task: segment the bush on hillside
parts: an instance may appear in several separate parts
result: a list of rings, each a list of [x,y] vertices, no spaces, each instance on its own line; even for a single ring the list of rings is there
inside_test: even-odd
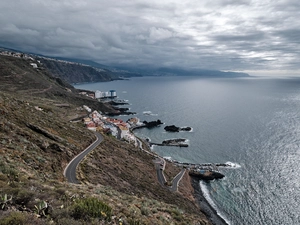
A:
[[[96,198],[84,198],[86,199],[81,199],[77,200],[73,207],[72,213],[72,217],[76,219],[90,220],[89,219],[89,217],[94,218],[98,218],[103,219],[109,221],[111,220],[112,210],[112,208],[106,204]]]

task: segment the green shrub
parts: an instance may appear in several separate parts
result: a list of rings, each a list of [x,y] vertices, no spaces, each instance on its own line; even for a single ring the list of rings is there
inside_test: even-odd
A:
[[[47,202],[45,201],[41,201],[36,205],[35,206],[35,213],[36,213],[38,217],[46,217],[47,213],[48,215],[49,206]]]
[[[11,204],[12,198],[12,196],[9,196],[6,194],[2,195],[0,195],[0,208],[1,210],[5,210],[8,209],[8,205]]]
[[[17,195],[14,199],[14,201],[16,204],[23,205],[27,205],[32,199],[34,195],[35,194],[31,191],[24,190],[20,190]]]
[[[147,207],[142,206],[141,209],[141,214],[145,216],[149,216],[150,212],[149,208]]]
[[[58,225],[82,225],[82,223],[73,219],[67,218],[60,218],[62,219],[57,219],[59,220],[55,223]]]
[[[24,214],[20,212],[13,212],[11,213],[7,216],[6,217],[1,219],[0,221],[0,225],[22,225],[26,223],[26,218]]]
[[[84,198],[86,199],[81,199],[77,200],[73,206],[72,215],[73,218],[78,219],[89,220],[90,217],[95,218],[99,218],[104,219],[110,221],[111,219],[112,212],[112,208],[106,204],[96,198]]]
[[[141,225],[141,222],[134,219],[131,219],[128,221],[129,225]]]

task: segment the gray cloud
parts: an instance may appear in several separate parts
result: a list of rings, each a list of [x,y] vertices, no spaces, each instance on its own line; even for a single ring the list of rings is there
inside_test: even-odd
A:
[[[186,0],[178,1],[163,1],[155,0],[150,2],[145,0],[121,1],[87,0],[53,0],[49,1],[37,0],[11,0],[0,2],[0,45],[52,56],[58,56],[91,59],[104,64],[113,65],[146,65],[155,67],[164,66],[178,66],[196,68],[211,68],[223,70],[300,70],[296,60],[300,57],[299,41],[300,31],[300,4],[298,0],[266,1],[227,0],[205,1]]]

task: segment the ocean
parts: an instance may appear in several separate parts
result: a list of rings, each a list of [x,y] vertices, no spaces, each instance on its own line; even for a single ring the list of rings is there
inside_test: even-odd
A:
[[[130,111],[135,112],[140,119],[150,121],[159,119],[166,125],[156,128],[135,130],[137,136],[150,138],[152,142],[161,142],[166,139],[177,138],[187,138],[189,144],[189,148],[167,147],[154,146],[153,150],[162,156],[169,157],[180,162],[205,163],[223,163],[230,162],[235,166],[231,168],[224,168],[220,171],[225,175],[224,179],[207,183],[202,181],[199,184],[204,195],[208,201],[228,224],[237,225],[300,225],[300,169],[300,78],[266,77],[221,78],[175,77],[144,77],[110,82],[75,85],[76,88],[103,91],[116,90],[119,99],[128,99]],[[192,132],[166,133],[163,126],[173,124],[180,127],[189,126],[193,128]],[[134,116],[122,116],[124,120]]]

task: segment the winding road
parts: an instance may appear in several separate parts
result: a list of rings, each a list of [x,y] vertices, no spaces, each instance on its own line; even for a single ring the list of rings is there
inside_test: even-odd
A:
[[[72,159],[66,167],[64,171],[64,175],[67,179],[69,183],[80,184],[80,183],[76,176],[76,171],[77,167],[84,157],[99,145],[103,140],[103,138],[101,134],[97,132],[95,132],[96,140],[89,146],[83,151]],[[182,169],[174,178],[172,182],[172,186],[167,186],[166,183],[166,179],[163,172],[164,171],[166,162],[165,161],[162,157],[157,157],[155,161],[154,159],[155,168],[157,173],[157,177],[158,181],[161,185],[162,186],[167,188],[171,191],[174,192],[178,190],[178,184],[185,173],[185,169]],[[146,152],[152,155],[152,154],[147,151],[143,150]],[[141,148],[141,144],[140,142],[140,146]]]
[[[95,132],[96,140],[82,152],[72,159],[72,160],[67,166],[64,171],[64,176],[67,178],[68,182],[77,184],[81,183],[77,180],[76,175],[76,169],[78,165],[82,160],[85,156],[98,146],[103,140],[102,134]]]
[[[165,168],[165,165],[166,163],[164,159],[160,157],[159,157],[155,159],[157,160],[152,161],[154,162],[157,175],[158,182],[162,185],[161,186],[168,188],[170,191],[174,192],[178,190],[178,185],[180,181],[185,173],[186,169],[183,168],[174,178],[172,181],[172,186],[168,186],[166,185],[167,181],[165,177],[163,172]]]

